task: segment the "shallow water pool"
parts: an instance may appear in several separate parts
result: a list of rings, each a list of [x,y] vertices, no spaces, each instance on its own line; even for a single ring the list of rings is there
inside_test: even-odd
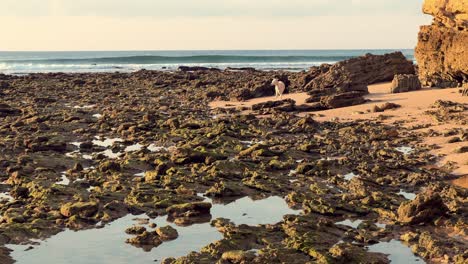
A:
[[[401,263],[410,264],[417,263],[421,264],[426,262],[423,259],[413,254],[413,253],[409,247],[405,245],[400,241],[396,240],[392,240],[388,242],[381,242],[375,245],[369,246],[369,252],[383,253],[388,255],[388,259],[393,263],[398,264],[396,263]]]
[[[177,257],[184,256],[193,251],[198,251],[203,247],[222,238],[222,234],[208,223],[197,224],[186,227],[181,227],[167,221],[165,216],[154,219],[150,219],[150,223],[155,223],[159,226],[170,225],[178,230],[179,236],[176,240],[166,242],[146,253],[141,249],[125,243],[126,238],[132,237],[124,232],[126,228],[136,224],[135,218],[148,218],[144,215],[140,216],[127,215],[99,229],[87,230],[78,232],[67,230],[42,242],[32,250],[24,251],[28,246],[8,245],[8,247],[14,250],[11,255],[20,264],[40,264],[44,263],[51,264],[96,264],[157,263],[167,257]],[[299,214],[300,211],[290,209],[282,197],[270,197],[266,199],[254,201],[247,196],[228,204],[214,204],[211,210],[212,220],[220,217],[229,219],[236,224],[256,225],[261,224],[273,224],[281,221],[285,214]],[[211,201],[207,197],[205,201]]]

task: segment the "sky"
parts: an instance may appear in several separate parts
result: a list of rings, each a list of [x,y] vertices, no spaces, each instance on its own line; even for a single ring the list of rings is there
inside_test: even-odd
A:
[[[431,18],[421,13],[423,0],[163,0],[0,0],[0,22],[1,26],[0,51],[124,50],[194,50],[255,49],[348,49],[413,48],[416,44],[419,25],[430,24]]]

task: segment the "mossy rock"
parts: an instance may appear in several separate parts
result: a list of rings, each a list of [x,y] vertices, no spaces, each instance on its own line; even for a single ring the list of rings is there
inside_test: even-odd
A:
[[[66,217],[76,216],[77,215],[81,217],[91,217],[95,215],[98,212],[99,208],[98,203],[94,202],[78,202],[76,203],[68,203],[61,206],[60,211],[61,214]]]
[[[178,234],[177,230],[170,226],[166,226],[164,227],[160,227],[156,228],[156,233],[160,236],[161,240],[166,241],[173,240],[177,238],[178,236]]]

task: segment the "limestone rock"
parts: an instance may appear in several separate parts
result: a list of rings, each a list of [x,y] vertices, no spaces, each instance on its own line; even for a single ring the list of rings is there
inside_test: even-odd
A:
[[[0,117],[3,117],[11,115],[16,115],[20,113],[21,113],[21,111],[17,109],[11,107],[10,105],[6,104],[0,103]]]
[[[170,226],[166,226],[164,227],[160,227],[156,228],[156,232],[160,237],[161,240],[166,241],[173,240],[177,238],[178,237],[178,233],[177,230]]]
[[[294,100],[290,99],[283,99],[285,100],[275,101],[269,101],[252,105],[252,110],[256,111],[266,109],[275,109],[285,111],[293,111],[296,103]]]
[[[306,103],[312,104],[313,108],[320,110],[328,109],[337,108],[361,104],[365,102],[364,95],[368,93],[368,89],[366,84],[354,84],[350,82],[346,82],[333,88],[324,90],[312,90],[307,93],[312,96],[306,99]]]
[[[423,12],[426,14],[433,15],[437,22],[438,22],[449,28],[453,28],[457,27],[467,29],[468,27],[468,1],[464,0],[425,0],[423,7]]]
[[[436,193],[432,191],[427,192],[418,194],[414,200],[406,202],[400,205],[398,212],[398,221],[402,223],[409,224],[413,224],[424,223],[429,222],[440,216],[444,215],[448,210],[448,209],[443,202],[441,197]]]
[[[196,202],[192,203],[180,204],[171,206],[166,210],[169,215],[173,217],[184,217],[197,216],[205,214],[209,214],[212,206],[211,203],[203,202]]]
[[[146,231],[147,231],[145,227],[141,226],[133,226],[131,227],[126,229],[125,232],[125,233],[133,235],[139,235],[145,232]]]
[[[232,251],[228,251],[223,253],[221,258],[224,260],[228,261],[231,263],[248,263],[252,261],[255,257],[255,254],[251,251],[234,250]]]
[[[402,75],[398,74],[400,75],[395,75],[394,79],[393,79],[391,88],[390,89],[390,93],[401,93],[411,91],[420,90],[421,88],[421,84],[417,75],[408,75],[406,74]]]
[[[154,231],[150,232],[148,231],[144,231],[144,232],[140,234],[135,237],[127,239],[126,242],[127,243],[134,245],[141,246],[149,246],[156,247],[163,243],[162,242],[162,241],[158,234]]]
[[[342,93],[334,95],[323,97],[321,98],[321,102],[320,102],[322,106],[328,109],[339,108],[344,107],[361,104],[367,101],[363,98],[361,93],[357,92],[344,92],[346,93]]]
[[[380,106],[376,105],[372,108],[372,112],[376,113],[379,112],[383,112],[387,110],[389,110],[396,109],[401,107],[402,106],[394,103],[392,103],[388,102]]]
[[[67,217],[71,217],[72,216],[77,215],[81,217],[91,217],[97,213],[99,208],[97,203],[95,202],[79,202],[75,203],[69,203],[65,204],[60,208],[60,212],[63,216]]]
[[[415,51],[415,56],[418,62],[420,79],[423,85],[442,88],[449,87],[456,87],[468,82],[468,1],[452,0],[426,0],[423,9],[424,13],[434,16],[433,25],[426,26],[422,26],[420,30],[418,44]]]
[[[306,85],[306,90],[330,90],[340,92],[361,91],[368,94],[367,85],[379,82],[391,81],[395,74],[414,74],[415,71],[413,63],[406,58],[401,52],[396,52],[391,54],[379,55],[366,54],[367,55],[339,62],[330,67],[328,71],[319,75]]]

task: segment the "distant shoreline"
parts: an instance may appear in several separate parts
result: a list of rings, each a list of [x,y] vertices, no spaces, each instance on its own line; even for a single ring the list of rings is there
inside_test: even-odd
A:
[[[402,51],[409,60],[414,60],[414,51],[410,49],[395,50],[391,49],[374,50],[370,49],[360,50],[252,50],[174,51],[115,51],[89,52],[85,51],[73,52],[0,52],[0,73],[20,75],[31,73],[45,73],[54,72],[77,73],[110,72],[133,72],[144,69],[151,70],[173,71],[182,66],[197,66],[222,69],[231,68],[254,68],[258,70],[274,70],[297,71],[306,70],[313,66],[318,66],[325,63],[332,64],[344,60],[370,53],[379,55],[396,51]]]

